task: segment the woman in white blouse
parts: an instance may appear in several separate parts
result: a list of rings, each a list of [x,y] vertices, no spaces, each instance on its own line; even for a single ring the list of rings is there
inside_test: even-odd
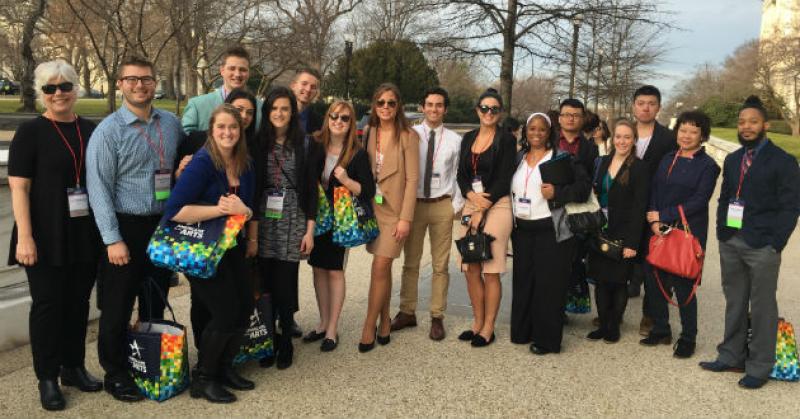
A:
[[[551,122],[548,116],[542,113],[535,113],[529,117],[523,130],[528,147],[519,153],[517,168],[512,180],[512,192],[515,223],[511,238],[514,251],[511,326],[511,342],[531,345],[529,350],[538,355],[561,352],[563,313],[572,258],[576,249],[575,240],[567,227],[563,204],[570,202],[582,202],[587,199],[591,187],[588,175],[581,165],[573,161],[572,167],[575,174],[573,183],[562,185],[543,183],[540,170],[541,165],[558,155]],[[572,158],[567,155],[558,158]]]

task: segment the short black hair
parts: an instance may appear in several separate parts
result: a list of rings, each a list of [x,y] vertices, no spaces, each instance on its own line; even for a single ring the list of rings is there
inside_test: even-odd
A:
[[[633,99],[634,103],[639,96],[655,96],[660,106],[662,97],[660,90],[656,87],[652,85],[645,85],[640,87],[633,93]]]
[[[676,131],[680,129],[681,125],[688,124],[700,128],[701,132],[701,142],[704,142],[708,140],[710,136],[711,124],[711,120],[704,112],[697,110],[682,112],[678,117],[675,126]]]
[[[742,106],[739,111],[740,114],[744,110],[749,108],[756,109],[762,116],[765,121],[768,120],[766,108],[760,98],[756,95],[750,95],[744,102]]]
[[[483,99],[488,98],[493,98],[499,102],[501,110],[503,107],[503,103],[502,98],[496,89],[492,88],[487,88],[479,97],[476,104],[476,107],[479,106]]]
[[[581,130],[584,132],[592,132],[599,126],[600,122],[598,115],[590,111],[586,111],[586,114],[584,120],[583,126]]]
[[[583,103],[578,99],[572,98],[568,98],[564,100],[560,103],[559,110],[560,111],[566,106],[567,106],[580,109],[585,113],[585,107]]]
[[[444,99],[444,104],[446,109],[449,108],[450,102],[449,96],[447,91],[443,87],[436,86],[426,90],[422,98],[420,105],[424,107],[425,101],[429,95],[441,95]]]

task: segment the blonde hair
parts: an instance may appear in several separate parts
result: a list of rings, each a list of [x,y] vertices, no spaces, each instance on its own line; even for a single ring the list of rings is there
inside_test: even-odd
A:
[[[230,115],[236,120],[239,126],[239,139],[234,147],[233,154],[233,173],[237,178],[250,167],[250,158],[247,148],[244,125],[240,114],[238,110],[230,104],[224,103],[216,108],[212,113],[210,119],[207,139],[204,147],[207,149],[215,167],[219,170],[225,171],[227,168],[221,152],[218,147],[213,137],[213,127],[217,116],[223,113]]]
[[[342,100],[337,100],[330,105],[325,115],[325,121],[321,129],[316,138],[323,146],[326,151],[330,143],[331,139],[330,122],[330,117],[331,113],[345,109],[349,111],[350,115],[350,120],[347,134],[343,143],[341,152],[337,164],[342,167],[347,167],[355,154],[360,147],[356,139],[356,121],[354,108],[349,102]]]
[[[73,66],[62,59],[57,59],[50,61],[44,62],[38,65],[34,72],[34,76],[35,90],[40,103],[44,106],[42,98],[43,93],[40,88],[49,82],[53,79],[60,77],[66,81],[74,84],[73,91],[77,92],[80,88],[79,83],[79,78]]]
[[[615,149],[613,139],[617,129],[622,126],[627,127],[632,131],[633,137],[633,144],[630,153],[623,164],[623,168],[629,169],[636,157],[636,143],[638,140],[638,131],[635,124],[631,121],[625,118],[619,118],[614,123],[614,127],[612,133],[612,138],[610,150],[611,155],[615,153]],[[619,178],[618,181],[625,186],[629,182],[630,170],[625,170]]]

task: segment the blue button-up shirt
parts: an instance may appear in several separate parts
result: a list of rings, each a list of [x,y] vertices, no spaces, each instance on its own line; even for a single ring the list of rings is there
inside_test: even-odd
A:
[[[116,213],[135,215],[155,215],[162,214],[165,202],[155,200],[155,172],[160,169],[172,170],[177,148],[184,135],[180,122],[173,113],[153,108],[149,122],[142,121],[123,105],[99,124],[91,136],[86,153],[88,195],[95,219],[103,240],[106,245],[124,240],[120,233]],[[160,157],[158,150],[161,136],[163,136],[163,156]],[[142,135],[143,130],[148,137]]]

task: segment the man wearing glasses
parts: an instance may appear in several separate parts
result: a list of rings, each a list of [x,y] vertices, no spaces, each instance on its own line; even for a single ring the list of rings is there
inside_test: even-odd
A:
[[[142,58],[131,57],[124,59],[120,67],[117,88],[122,92],[123,105],[100,123],[91,136],[87,150],[87,182],[89,198],[96,222],[107,251],[107,257],[103,258],[98,288],[101,310],[98,349],[100,362],[105,371],[105,389],[116,399],[129,402],[143,400],[142,396],[128,372],[124,349],[126,333],[135,299],[147,278],[153,278],[165,297],[171,272],[154,266],[146,255],[147,242],[159,223],[165,202],[169,196],[176,149],[184,135],[179,121],[172,113],[152,107],[156,83],[153,63]],[[146,318],[162,318],[164,306],[160,299],[151,297],[152,302],[144,313]]]
[[[246,89],[250,74],[250,56],[246,49],[240,46],[235,46],[226,50],[222,56],[222,62],[220,68],[220,74],[223,80],[221,88],[213,92],[191,98],[183,112],[182,123],[184,131],[188,134],[194,131],[207,131],[209,121],[212,111],[225,101],[228,94],[235,89]],[[262,100],[258,100],[256,114],[256,129],[260,128]]]

